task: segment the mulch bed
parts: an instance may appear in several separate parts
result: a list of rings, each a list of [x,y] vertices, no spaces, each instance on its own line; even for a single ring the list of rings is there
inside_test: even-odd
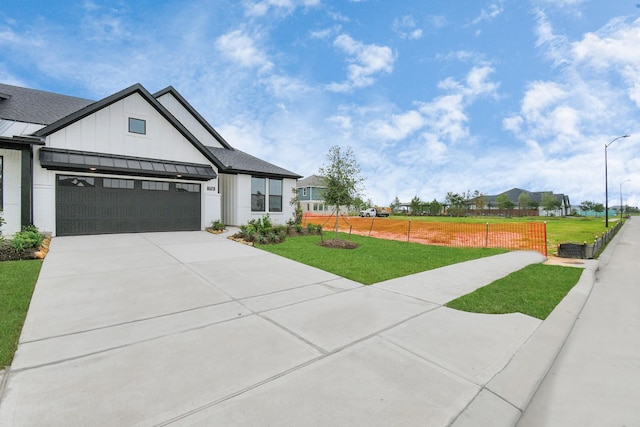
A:
[[[16,252],[14,248],[7,242],[2,242],[0,245],[0,261],[17,260],[23,260],[36,259],[35,253],[40,249],[36,248],[31,248]]]
[[[358,247],[358,244],[347,240],[337,239],[331,239],[327,240],[324,240],[316,244],[325,247],[341,249],[354,249]]]

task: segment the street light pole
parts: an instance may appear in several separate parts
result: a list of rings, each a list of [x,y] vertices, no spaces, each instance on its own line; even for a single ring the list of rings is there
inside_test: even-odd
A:
[[[632,180],[628,179],[620,183],[620,220],[624,219],[623,218],[623,210],[622,205],[623,201],[622,192],[622,184],[628,182]]]
[[[611,144],[617,140],[622,138],[626,138],[631,135],[627,134],[625,135],[619,136],[610,141],[608,144],[605,144],[605,226],[607,229],[609,225],[608,204],[608,182],[607,159],[607,149]]]

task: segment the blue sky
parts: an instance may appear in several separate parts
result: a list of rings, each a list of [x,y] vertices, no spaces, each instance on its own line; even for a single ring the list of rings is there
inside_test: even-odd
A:
[[[0,12],[0,78],[1,82],[97,100],[138,82],[153,92],[172,84],[233,146],[305,176],[319,172],[332,145],[352,148],[365,179],[365,198],[386,206],[397,196],[404,202],[417,195],[423,200],[443,200],[447,192],[479,191],[494,195],[514,187],[568,194],[574,206],[587,199],[604,203],[604,146],[618,135],[631,134],[608,148],[609,205],[619,205],[621,182],[625,203],[640,206],[640,5],[630,0],[467,0],[445,1],[403,0],[321,0],[101,1],[55,1],[3,0]]]

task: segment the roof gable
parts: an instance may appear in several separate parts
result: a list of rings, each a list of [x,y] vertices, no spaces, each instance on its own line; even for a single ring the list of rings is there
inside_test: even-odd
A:
[[[159,91],[152,95],[157,99],[167,95],[173,96],[196,120],[208,132],[224,147],[228,149],[233,149],[229,143],[197,112],[176,89],[169,85],[168,87],[160,91]]]
[[[209,160],[218,166],[218,161],[205,146],[180,123],[161,103],[144,88],[141,84],[137,83],[129,87],[103,99],[86,106],[35,132],[33,135],[39,137],[44,137],[56,132],[110,105],[134,94],[138,94],[147,102],[179,132],[201,153]]]

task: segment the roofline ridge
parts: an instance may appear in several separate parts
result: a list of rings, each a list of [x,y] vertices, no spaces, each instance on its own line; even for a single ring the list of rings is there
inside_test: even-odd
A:
[[[189,111],[204,128],[222,145],[226,148],[232,149],[231,145],[226,141],[204,117],[171,85],[151,95],[156,99],[164,95],[169,94],[173,95],[183,107]]]

